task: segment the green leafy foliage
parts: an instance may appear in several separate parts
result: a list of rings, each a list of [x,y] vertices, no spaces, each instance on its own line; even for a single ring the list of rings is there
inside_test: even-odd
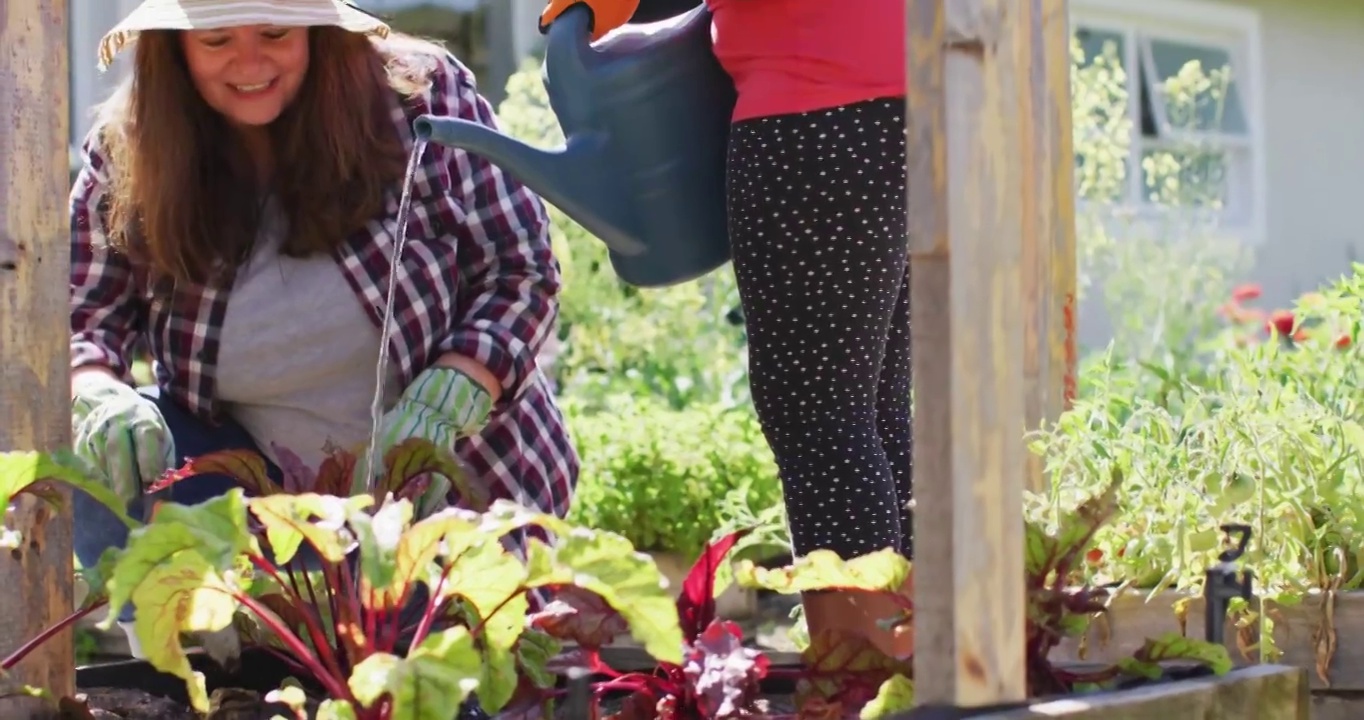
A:
[[[132,526],[135,522],[128,517],[121,501],[105,486],[96,481],[80,459],[70,452],[45,453],[29,452],[0,452],[0,510],[5,510],[21,495],[32,496],[56,509],[61,508],[61,497],[53,491],[51,483],[57,482],[81,489],[109,507],[119,519]],[[22,539],[20,533],[0,524],[0,549],[18,547]]]
[[[1310,592],[1358,589],[1364,584],[1364,515],[1355,509],[1364,477],[1364,419],[1357,345],[1364,278],[1358,265],[1351,275],[1301,299],[1291,311],[1257,312],[1247,305],[1256,293],[1247,287],[1222,305],[1227,320],[1219,334],[1207,340],[1200,361],[1193,370],[1111,360],[1093,368],[1093,391],[1057,422],[1034,436],[1034,451],[1044,456],[1055,483],[1047,495],[1031,499],[1029,517],[1044,518],[1052,507],[1094,490],[1100,479],[1118,471],[1128,478],[1112,524],[1095,535],[1096,549],[1106,561],[1093,571],[1097,583],[1126,583],[1149,592],[1170,589],[1192,594],[1201,592],[1205,570],[1217,559],[1219,526],[1232,523],[1252,526],[1255,540],[1247,559],[1256,572],[1257,604],[1237,606],[1245,613],[1238,638],[1243,654],[1271,659],[1277,655],[1271,608],[1297,603]]]
[[[567,408],[568,420],[583,466],[569,520],[574,523],[619,533],[641,550],[678,553],[689,559],[697,557],[711,537],[731,520],[730,504],[765,508],[780,504],[781,492],[773,459],[751,410],[698,404],[679,411],[649,397],[613,399],[602,412],[587,412],[571,400]]]

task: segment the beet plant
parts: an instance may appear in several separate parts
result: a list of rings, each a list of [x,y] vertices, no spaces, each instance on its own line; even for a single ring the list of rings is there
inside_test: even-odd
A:
[[[573,588],[593,594],[614,609],[653,657],[682,663],[682,636],[666,583],[650,559],[617,535],[575,528],[560,519],[500,500],[487,507],[451,507],[419,520],[412,517],[412,500],[436,472],[446,477],[467,505],[487,496],[471,487],[450,456],[416,439],[389,450],[375,493],[349,497],[311,492],[289,493],[266,477],[264,461],[253,454],[232,451],[205,456],[168,475],[153,491],[198,473],[223,471],[243,486],[199,505],[160,504],[147,523],[134,523],[126,549],[111,551],[90,575],[91,597],[60,629],[103,604],[136,606],[135,631],[150,665],[184,679],[193,708],[207,713],[210,702],[203,675],[191,670],[182,637],[235,627],[247,641],[277,654],[295,669],[302,686],[316,687],[315,716],[321,719],[396,720],[448,716],[471,695],[490,713],[505,707],[527,678],[536,692],[554,685],[546,667],[559,649],[544,633],[527,633],[530,592]],[[2,502],[23,491],[56,501],[40,481],[55,479],[86,487],[78,465],[41,455],[5,455]],[[313,474],[319,485],[348,486],[354,456],[335,450]],[[523,561],[500,542],[509,533],[531,528],[551,534],[552,542],[531,538]],[[273,696],[303,716],[308,698],[294,686]],[[8,669],[55,630],[4,659]]]

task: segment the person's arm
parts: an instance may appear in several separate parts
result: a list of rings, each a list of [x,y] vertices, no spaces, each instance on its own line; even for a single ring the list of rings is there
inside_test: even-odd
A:
[[[639,6],[639,0],[551,0],[540,16],[539,27],[542,33],[546,31],[552,22],[574,5],[583,4],[591,9],[593,17],[591,41],[596,41],[607,33],[624,25],[632,18]]]
[[[453,197],[467,213],[466,221],[452,230],[456,237],[460,285],[448,335],[439,342],[436,365],[455,368],[485,386],[492,397],[494,412],[518,399],[535,370],[537,354],[551,331],[558,313],[557,297],[561,284],[560,268],[552,255],[547,211],[540,198],[487,160],[461,150],[447,149]],[[498,124],[489,102],[478,93],[468,72],[448,61],[434,74],[430,113],[457,117],[498,129]]]
[[[127,257],[108,246],[107,212],[108,166],[95,129],[87,138],[81,150],[83,165],[73,185],[69,200],[71,227],[70,310],[70,346],[73,389],[90,380],[103,380],[110,376],[126,382],[132,379],[128,359],[147,308],[134,291],[133,274]]]

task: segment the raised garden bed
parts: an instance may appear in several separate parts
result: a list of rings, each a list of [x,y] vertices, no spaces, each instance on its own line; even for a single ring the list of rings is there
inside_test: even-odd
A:
[[[1299,604],[1272,607],[1274,644],[1283,652],[1277,663],[1305,670],[1312,693],[1313,717],[1317,720],[1351,720],[1364,716],[1364,646],[1353,640],[1364,635],[1364,592],[1324,593],[1312,593]],[[1112,596],[1106,617],[1094,623],[1083,637],[1067,639],[1054,651],[1062,661],[1110,662],[1129,654],[1151,636],[1178,631],[1200,636],[1205,622],[1203,598],[1165,591],[1151,596],[1148,592],[1127,591]],[[1258,624],[1250,623],[1241,628],[1230,617],[1225,624],[1225,643],[1234,662],[1241,667],[1252,666],[1261,660],[1253,647],[1259,640]],[[1329,597],[1332,602],[1329,614],[1326,605]],[[1327,630],[1334,628],[1334,640]],[[1184,608],[1183,622],[1178,609]]]
[[[1262,664],[1215,677],[1195,669],[1175,668],[1159,681],[1135,681],[1137,687],[982,708],[927,706],[894,716],[893,720],[1014,720],[1048,717],[1111,719],[1117,717],[1203,720],[1210,717],[1243,720],[1306,720],[1318,717],[1309,713],[1306,671],[1298,668]],[[79,668],[77,686],[88,697],[90,706],[112,714],[95,716],[109,720],[199,720],[189,706],[182,679],[159,672],[144,662],[131,660]],[[233,714],[222,716],[231,720],[267,720],[288,709],[260,700],[290,675],[288,667],[266,651],[250,650],[243,656],[242,671],[230,676],[200,654],[190,655],[194,669],[205,673],[210,693],[221,692]],[[792,713],[797,684],[789,677],[800,670],[799,657],[779,652],[771,657],[777,677],[763,681],[761,695],[775,713]],[[565,720],[589,718],[587,683],[604,679],[597,677],[578,681],[560,680],[558,687],[563,695],[554,717]],[[602,660],[622,671],[648,671],[655,663],[640,649],[603,649]],[[620,694],[608,694],[604,704],[609,708],[619,707]]]
[[[899,716],[895,720],[1035,720],[1039,718],[1071,718],[1075,720],[1142,720],[1158,718],[1165,720],[1313,720],[1317,717],[1309,708],[1309,694],[1304,669],[1262,664],[1256,667],[1239,669],[1221,676],[1195,678],[1149,684],[1134,688],[986,708],[965,709],[941,706],[924,706]]]

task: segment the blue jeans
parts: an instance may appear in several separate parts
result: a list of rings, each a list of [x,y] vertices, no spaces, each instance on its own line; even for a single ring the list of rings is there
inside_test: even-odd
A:
[[[175,443],[177,455],[177,465],[183,465],[187,459],[225,450],[260,450],[246,430],[236,422],[226,419],[217,427],[212,427],[153,388],[138,388],[141,394],[153,400],[164,417]],[[103,553],[110,548],[122,548],[127,544],[129,529],[110,510],[77,489],[73,494],[74,534],[74,549],[76,557],[83,567],[94,567]],[[222,495],[239,485],[230,476],[219,474],[200,474],[182,480],[156,496],[155,500],[187,505],[198,504]],[[153,497],[141,496],[129,502],[126,511],[133,519],[144,521]],[[283,480],[282,471],[266,457],[267,473],[277,483]],[[128,605],[120,610],[119,621],[133,620],[132,606]]]

